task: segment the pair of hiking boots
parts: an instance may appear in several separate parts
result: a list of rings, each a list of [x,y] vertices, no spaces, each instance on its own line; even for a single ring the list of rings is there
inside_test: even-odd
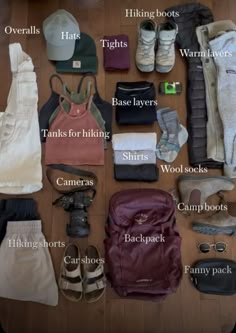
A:
[[[215,212],[213,215],[207,217],[194,220],[192,224],[192,229],[198,232],[211,235],[224,234],[236,236],[236,203],[226,203],[223,198],[222,193],[224,191],[232,191],[234,188],[234,183],[230,178],[222,176],[190,176],[186,175],[178,177],[178,187],[180,195],[180,201],[187,207],[203,207],[209,197],[217,193],[221,199],[221,203],[226,205],[222,205],[223,209]]]
[[[171,71],[174,65],[175,61],[175,41],[178,30],[177,24],[171,22],[161,23],[158,27],[154,21],[149,19],[150,20],[145,20],[140,23],[138,31],[138,43],[136,53],[136,65],[139,70],[143,72],[151,72],[155,70],[160,73],[167,73]]]

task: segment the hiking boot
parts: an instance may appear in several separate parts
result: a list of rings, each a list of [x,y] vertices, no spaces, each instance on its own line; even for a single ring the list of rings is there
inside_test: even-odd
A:
[[[236,236],[236,213],[234,208],[234,216],[229,214],[229,211],[225,210],[222,210],[209,217],[206,217],[206,218],[193,221],[192,225],[192,229],[197,232],[206,234],[211,235],[225,234],[228,235]]]
[[[178,30],[178,28],[176,24],[171,22],[167,22],[159,25],[157,33],[158,49],[156,55],[156,71],[162,73],[167,73],[171,71],[174,65],[175,61],[175,41]]]
[[[198,176],[184,175],[178,177],[178,186],[181,198],[181,202],[187,205],[204,205],[208,197],[214,194],[218,193],[222,191],[228,191],[233,190],[234,186],[234,182],[230,178],[222,176]]]
[[[156,24],[154,21],[150,20],[145,20],[140,23],[138,34],[138,43],[136,53],[136,65],[139,70],[143,72],[151,72],[154,70],[155,66],[155,54],[156,32]]]

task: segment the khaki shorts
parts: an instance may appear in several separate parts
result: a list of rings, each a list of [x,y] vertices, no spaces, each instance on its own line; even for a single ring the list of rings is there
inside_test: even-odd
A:
[[[0,297],[24,301],[29,301],[41,303],[54,306],[58,305],[58,290],[50,254],[48,248],[41,245],[44,245],[46,241],[41,229],[41,220],[36,220],[34,221],[24,221],[8,222],[6,235],[0,247]]]

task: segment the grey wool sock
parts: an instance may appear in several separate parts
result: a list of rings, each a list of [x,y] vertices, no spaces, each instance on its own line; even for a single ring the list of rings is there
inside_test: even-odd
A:
[[[168,109],[170,110],[164,110],[160,113],[158,118],[160,121],[159,126],[165,128],[165,141],[163,140],[158,143],[157,148],[156,154],[158,158],[167,162],[173,162],[176,158],[178,154],[181,147],[186,143],[188,136],[187,130],[181,125],[180,125],[177,112],[174,110]],[[166,138],[167,133],[167,140]]]
[[[158,158],[167,162],[170,163],[172,162],[177,158],[179,151],[183,145],[187,142],[188,137],[188,133],[186,129],[183,125],[180,124],[180,128],[178,134],[179,146],[179,150],[175,149],[171,150],[167,148],[169,147],[167,145],[165,151],[164,149],[160,151],[157,150],[156,152],[157,158]]]
[[[179,145],[178,134],[180,127],[180,125],[177,113],[175,110],[171,110],[162,114],[162,118],[164,122],[167,129],[168,137],[167,146],[168,146],[170,150],[177,150],[179,149]]]
[[[170,111],[172,110],[168,107],[165,107],[157,109],[156,114],[158,123],[162,131],[162,133],[158,146],[166,145],[168,139],[168,135],[166,126],[163,120],[162,116],[164,112]]]

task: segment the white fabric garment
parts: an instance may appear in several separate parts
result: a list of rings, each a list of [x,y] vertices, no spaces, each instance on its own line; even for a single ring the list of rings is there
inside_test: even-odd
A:
[[[147,150],[129,151],[119,151],[115,150],[114,153],[114,164],[121,165],[135,165],[152,164],[156,164],[156,152],[151,150]]]
[[[9,48],[12,78],[12,82],[7,101],[7,106],[5,112],[0,112],[0,193],[11,194],[23,194],[32,193],[38,191],[42,188],[41,144],[40,143],[39,128],[37,107],[38,99],[38,93],[36,80],[36,76],[31,58],[27,54],[23,52],[20,43],[9,44]]]
[[[133,150],[151,150],[156,151],[157,137],[156,133],[124,133],[120,134],[114,134],[112,137],[112,144],[113,150],[128,150],[126,151]]]
[[[6,235],[0,246],[0,297],[11,299],[36,302],[54,306],[58,305],[58,290],[50,254],[48,248],[42,245],[46,242],[41,229],[41,220],[36,220],[34,221],[24,221],[8,222]]]

